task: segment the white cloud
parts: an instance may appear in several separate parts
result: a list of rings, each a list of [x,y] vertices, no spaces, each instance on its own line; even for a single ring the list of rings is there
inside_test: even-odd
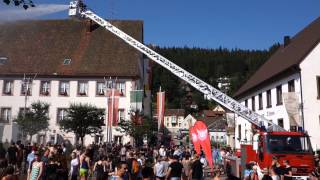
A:
[[[6,7],[6,9],[5,10],[3,6],[1,9],[0,14],[0,21],[12,21],[28,19],[32,19],[46,15],[63,11],[68,9],[69,5],[53,4],[38,4],[40,5],[36,5],[36,7],[29,7],[26,11],[22,6],[16,7],[10,5]]]

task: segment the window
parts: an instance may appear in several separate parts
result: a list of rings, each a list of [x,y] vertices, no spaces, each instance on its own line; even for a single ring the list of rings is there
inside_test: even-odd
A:
[[[105,93],[105,83],[103,82],[97,82],[96,93],[96,95],[103,96]]]
[[[69,96],[69,91],[70,87],[69,82],[63,81],[64,82],[60,82],[59,89],[59,95],[64,96]]]
[[[40,88],[40,95],[47,96],[50,94],[50,81],[41,81]]]
[[[258,97],[259,99],[259,110],[262,110],[263,108],[263,102],[262,93],[260,93]]]
[[[88,82],[78,82],[78,95],[83,96],[87,96],[88,94]]]
[[[254,96],[251,98],[252,102],[252,111],[255,111],[255,96]]]
[[[294,80],[292,80],[288,82],[288,92],[295,92],[295,87]]]
[[[245,102],[245,106],[248,107],[248,100],[246,98]]]
[[[118,111],[119,115],[118,118],[119,116],[118,122],[126,120],[125,119],[125,113],[124,109],[119,109]]]
[[[320,76],[317,76],[316,80],[317,78],[317,99],[320,99]]]
[[[57,123],[58,123],[62,120],[64,120],[67,116],[67,109],[65,108],[58,108],[57,115]]]
[[[281,119],[278,119],[278,126],[279,126],[283,128],[284,128],[284,123],[283,118],[279,118]]]
[[[3,86],[3,94],[6,95],[13,95],[13,81],[5,80]]]
[[[297,130],[297,126],[290,126],[290,131],[292,132],[296,132]]]
[[[9,123],[9,122],[11,118],[11,108],[1,108],[0,121],[0,122],[5,123]]]
[[[26,81],[22,83],[21,86],[21,95],[25,95],[26,92],[29,97],[31,95],[31,91],[32,81]]]
[[[0,57],[0,65],[5,65],[7,62],[8,58],[6,57]]]
[[[120,91],[120,95],[123,96],[125,96],[125,82],[120,82],[116,84],[116,88]]]
[[[283,101],[282,103],[282,86],[280,85],[281,86],[277,86],[276,89],[277,101],[277,105],[282,105]]]
[[[267,90],[267,94],[266,99],[267,97],[266,101],[267,99],[267,108],[268,108],[272,107],[271,96],[271,90]]]
[[[64,65],[70,65],[71,63],[71,59],[64,59],[63,64]]]
[[[23,114],[24,112],[25,107],[24,109],[24,107],[20,108],[19,109],[19,114]],[[26,112],[30,110],[30,108],[26,108],[26,111]]]

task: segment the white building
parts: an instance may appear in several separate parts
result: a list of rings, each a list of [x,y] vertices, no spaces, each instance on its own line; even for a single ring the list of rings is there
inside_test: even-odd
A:
[[[150,110],[150,100],[143,94],[151,94],[144,91],[148,76],[147,68],[148,64],[141,54],[118,38],[97,25],[87,21],[63,20],[48,20],[44,21],[25,21],[0,24],[0,115],[0,141],[23,140],[22,134],[13,120],[26,105],[30,108],[30,104],[39,100],[50,104],[49,113],[50,122],[48,130],[40,133],[33,141],[43,143],[50,141],[55,142],[65,139],[75,142],[75,135],[61,131],[58,122],[66,116],[66,110],[71,103],[86,103],[94,105],[98,108],[104,109],[107,117],[108,103],[106,93],[106,87],[111,77],[120,93],[118,109],[118,118],[126,120],[130,118],[130,111],[138,109],[143,111],[143,101],[146,109]],[[112,23],[143,43],[143,23],[139,21],[114,21]],[[130,141],[129,137],[124,138],[124,134],[118,132],[113,126],[111,140],[124,143]],[[26,101],[22,82],[24,75],[34,79],[30,84],[30,93]],[[96,139],[87,135],[84,142],[88,144]],[[106,141],[106,127],[102,134],[102,141]]]
[[[184,109],[166,109],[164,115],[164,127],[171,133],[176,135],[180,129],[185,129],[186,127],[185,128],[186,124],[188,127],[187,123],[184,122],[185,113]]]
[[[304,29],[292,38],[286,37],[284,43],[270,59],[239,89],[235,96],[239,101],[251,109],[262,115],[274,123],[288,130],[295,131],[301,129],[307,130],[311,138],[311,142],[314,150],[320,148],[320,77],[320,18],[318,18]],[[241,118],[236,118],[236,148],[240,148],[239,142],[250,142],[252,138],[251,124],[247,121]]]

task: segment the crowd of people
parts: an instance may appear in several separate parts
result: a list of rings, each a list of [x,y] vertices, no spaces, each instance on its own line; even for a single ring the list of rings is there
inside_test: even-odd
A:
[[[74,148],[67,148],[64,144],[58,145],[49,144],[45,145],[30,144],[24,145],[20,141],[13,143],[8,147],[4,147],[0,143],[0,179],[5,180],[27,179],[28,180],[86,180],[90,179],[101,180],[163,180],[167,179],[174,180],[182,179],[189,180],[199,180],[204,178],[208,165],[203,154],[199,156],[194,151],[187,146],[178,146],[166,147],[162,146],[150,148],[134,148],[128,144],[127,145],[111,144],[92,144],[86,147],[78,146]],[[212,175],[215,180],[220,179],[218,170]]]
[[[246,167],[244,173],[244,179],[247,180],[293,180],[293,170],[290,164],[290,160],[283,160],[282,164],[282,167],[280,163],[278,157],[274,156],[272,159],[272,161],[271,165],[267,168],[260,169],[259,164],[255,162],[250,162],[246,164]],[[319,169],[320,171],[319,157],[320,156],[316,155],[314,161],[315,159],[315,169],[312,173],[308,175],[308,179],[313,180],[317,180],[320,178]]]
[[[213,172],[209,167],[208,163],[203,153],[199,155],[193,149],[186,146],[174,146],[166,147],[162,145],[157,147],[141,148],[134,148],[128,144],[127,145],[113,144],[92,144],[86,147],[78,146],[74,147],[68,147],[63,144],[50,144],[44,145],[30,144],[24,145],[19,141],[4,148],[0,142],[0,180],[16,180],[20,179],[33,180],[90,180],[173,180],[195,180],[210,179],[219,180],[221,175],[224,171],[228,174],[225,157],[233,155],[232,149],[212,147],[212,157],[215,166]],[[278,157],[274,157],[269,167],[261,169],[258,163],[254,162],[247,163],[243,178],[247,180],[292,180],[292,168],[289,160],[284,160],[281,167]],[[320,175],[319,171],[320,163],[319,156],[315,156],[316,170],[310,174],[310,179],[319,179]]]

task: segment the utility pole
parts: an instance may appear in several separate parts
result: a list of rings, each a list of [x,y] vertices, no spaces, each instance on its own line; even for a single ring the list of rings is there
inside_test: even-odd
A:
[[[26,112],[28,97],[29,95],[27,94],[31,91],[29,91],[31,85],[32,88],[32,83],[35,78],[36,78],[37,74],[38,73],[36,73],[33,78],[27,77],[27,76],[25,73],[22,81],[23,87],[25,89],[23,89],[25,97],[24,102],[23,118],[25,121],[26,116]],[[25,137],[24,134],[24,132],[21,133],[23,133],[23,137]]]

